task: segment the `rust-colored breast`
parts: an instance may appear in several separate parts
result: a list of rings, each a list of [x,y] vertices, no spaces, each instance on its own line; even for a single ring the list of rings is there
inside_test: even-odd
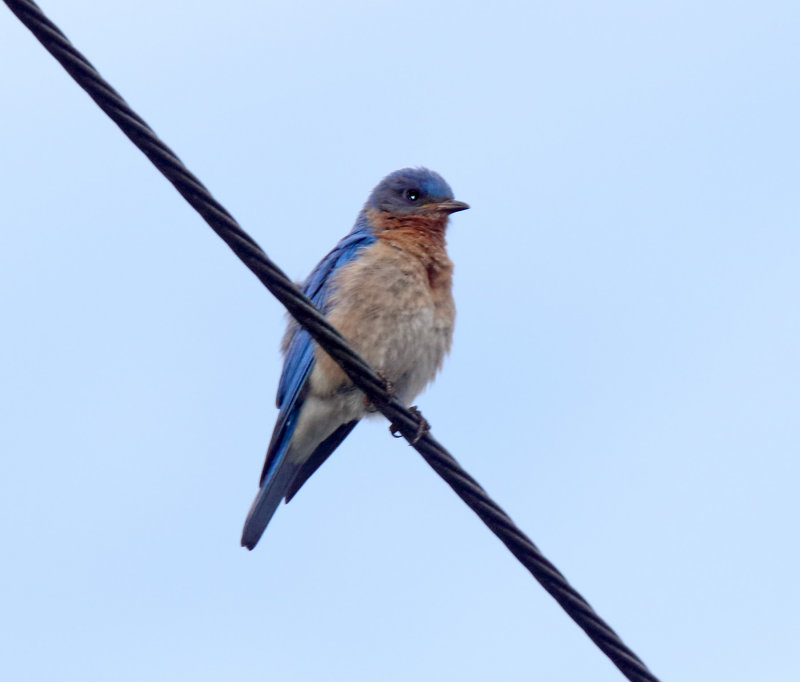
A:
[[[410,400],[434,376],[450,346],[455,310],[451,290],[453,265],[446,253],[444,237],[444,221],[428,224],[407,220],[376,231],[377,242],[366,249],[359,258],[343,266],[334,276],[328,319],[366,360],[391,381],[404,400]],[[350,382],[319,347],[315,352],[317,363],[312,379],[312,390],[322,395],[346,389]]]
[[[446,252],[445,232],[448,218],[440,215],[422,216],[393,216],[374,210],[369,216],[371,222],[376,229],[377,237],[417,258],[424,267],[428,275],[430,285],[433,290],[445,287],[449,290],[452,279],[453,265]]]

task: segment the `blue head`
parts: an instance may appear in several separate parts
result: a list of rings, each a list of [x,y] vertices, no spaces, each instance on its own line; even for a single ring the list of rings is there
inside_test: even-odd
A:
[[[403,168],[386,176],[373,190],[366,204],[366,209],[372,209],[396,215],[406,215],[439,213],[445,215],[469,208],[466,203],[454,200],[452,189],[439,174],[425,168]]]

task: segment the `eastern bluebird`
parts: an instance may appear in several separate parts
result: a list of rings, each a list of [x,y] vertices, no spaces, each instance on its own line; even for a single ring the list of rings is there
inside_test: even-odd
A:
[[[454,200],[452,190],[441,176],[425,168],[406,168],[390,174],[379,183],[369,197],[349,234],[320,262],[302,285],[302,290],[354,349],[393,386],[397,398],[407,406],[436,375],[451,344],[455,312],[451,288],[453,266],[446,252],[445,235],[449,214],[469,208],[468,204]],[[260,479],[260,489],[250,509],[243,530],[241,544],[251,550],[256,545],[282,498],[288,501],[370,410],[368,401],[332,359],[312,339],[308,333],[291,318],[281,347],[285,357],[277,394],[278,415]]]

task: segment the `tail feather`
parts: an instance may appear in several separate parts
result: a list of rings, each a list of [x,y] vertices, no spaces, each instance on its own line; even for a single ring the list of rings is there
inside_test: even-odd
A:
[[[244,526],[241,541],[242,545],[251,551],[258,542],[281,501],[288,493],[297,474],[301,467],[301,463],[294,463],[284,459],[276,469],[268,480],[263,484],[249,510]]]

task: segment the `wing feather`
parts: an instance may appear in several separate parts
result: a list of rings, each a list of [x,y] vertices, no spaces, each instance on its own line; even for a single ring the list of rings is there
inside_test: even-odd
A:
[[[241,543],[251,550],[257,543],[281,499],[289,500],[354,427],[356,422],[345,423],[317,447],[306,462],[289,462],[286,456],[308,388],[308,380],[314,365],[314,341],[305,329],[295,323],[291,323],[284,364],[277,392],[278,416],[267,453],[259,484],[260,488],[246,519]],[[344,265],[359,257],[361,251],[376,240],[362,212],[353,229],[315,268],[302,286],[302,290],[322,313],[326,315],[334,273]]]

